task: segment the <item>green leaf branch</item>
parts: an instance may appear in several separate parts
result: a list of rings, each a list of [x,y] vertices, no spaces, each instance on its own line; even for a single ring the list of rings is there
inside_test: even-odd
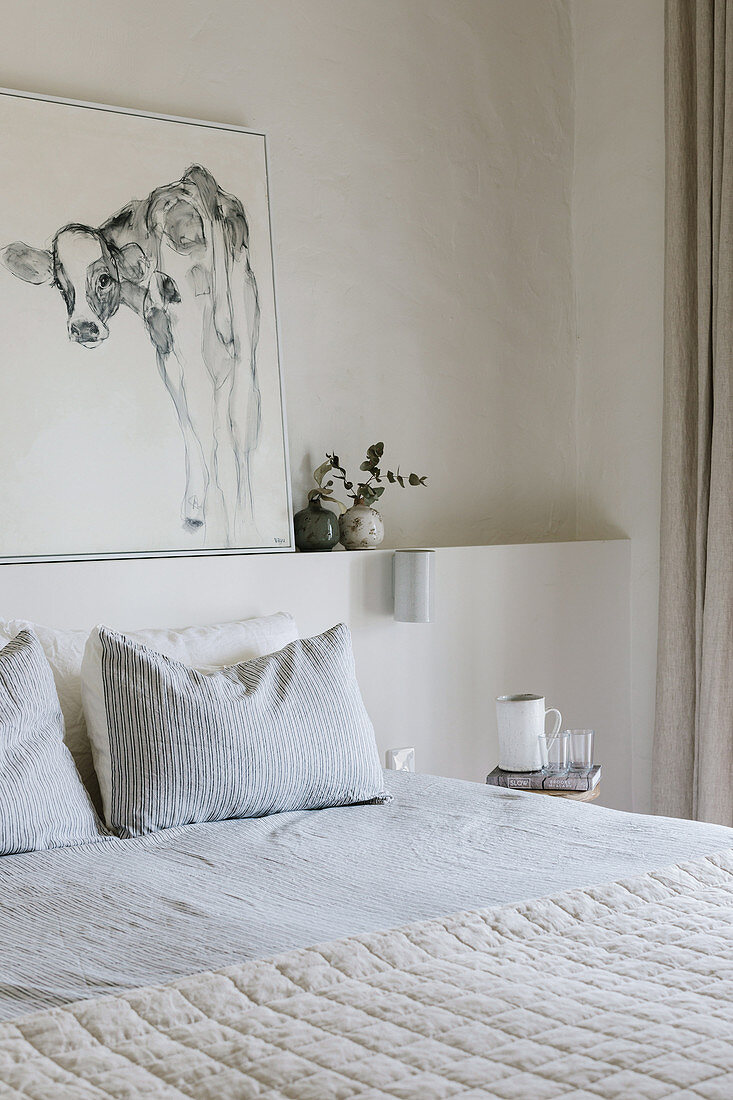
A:
[[[325,484],[327,488],[333,485],[333,478],[340,480],[347,495],[356,504],[371,506],[377,502],[383,494],[388,484],[397,484],[401,487],[426,485],[427,476],[420,476],[414,473],[402,475],[399,465],[395,471],[388,469],[383,472],[381,466],[384,453],[384,443],[380,442],[368,447],[365,458],[360,465],[360,471],[370,476],[355,483],[351,479],[335,453],[326,455],[326,460],[314,474],[320,489],[311,491],[322,495],[320,487],[322,480],[327,474],[332,473],[334,477]]]

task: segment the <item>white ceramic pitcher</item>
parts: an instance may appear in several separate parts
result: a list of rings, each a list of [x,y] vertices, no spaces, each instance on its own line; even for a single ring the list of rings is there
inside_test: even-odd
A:
[[[506,771],[524,772],[541,770],[542,764],[538,737],[545,733],[545,719],[548,714],[555,714],[553,736],[559,732],[562,724],[562,714],[555,708],[545,708],[545,697],[532,694],[504,695],[496,699],[497,722],[499,746],[499,767]]]

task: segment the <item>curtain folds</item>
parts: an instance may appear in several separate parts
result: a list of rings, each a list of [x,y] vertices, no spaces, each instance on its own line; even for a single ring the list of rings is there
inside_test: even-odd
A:
[[[667,150],[664,421],[659,636],[653,794],[655,812],[733,825],[733,0],[666,0],[666,130]]]

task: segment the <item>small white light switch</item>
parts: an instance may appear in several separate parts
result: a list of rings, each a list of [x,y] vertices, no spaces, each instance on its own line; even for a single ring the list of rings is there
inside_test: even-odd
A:
[[[386,754],[386,768],[390,770],[413,772],[415,771],[415,751],[414,747],[404,747],[402,748],[387,749]]]

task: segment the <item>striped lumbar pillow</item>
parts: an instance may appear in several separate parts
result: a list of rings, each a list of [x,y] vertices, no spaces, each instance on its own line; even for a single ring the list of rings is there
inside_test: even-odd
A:
[[[85,712],[108,825],[125,838],[186,823],[259,816],[282,811],[331,807],[367,801],[387,801],[373,730],[357,685],[349,629],[342,624],[317,637],[293,642],[277,653],[216,671],[198,671],[103,627],[96,628],[86,646],[82,686],[86,707],[86,686],[95,664],[102,683],[105,713],[101,720],[96,708]]]
[[[80,780],[72,756],[63,741],[63,720],[51,670],[38,640],[31,631],[23,630],[0,651],[0,855],[45,849],[101,840],[103,834],[87,793]]]

